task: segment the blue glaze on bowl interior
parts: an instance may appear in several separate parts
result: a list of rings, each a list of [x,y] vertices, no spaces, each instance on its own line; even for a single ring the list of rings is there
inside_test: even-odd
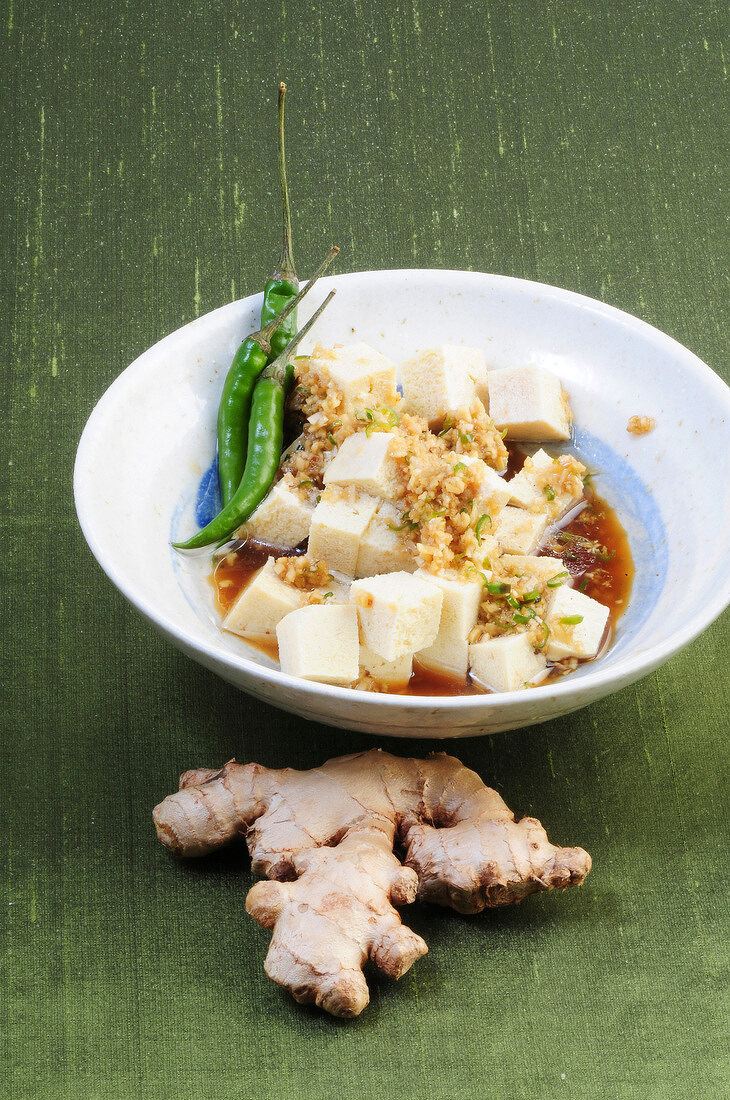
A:
[[[595,472],[598,492],[615,510],[627,533],[635,567],[635,573],[628,607],[618,622],[612,653],[622,648],[646,621],[658,601],[666,581],[668,565],[668,549],[666,531],[660,512],[650,491],[628,462],[603,441],[583,428],[574,427],[573,446],[589,469]]]
[[[216,516],[221,509],[222,503],[220,493],[218,473],[218,460],[216,455],[211,464],[202,476],[198,486],[195,507],[195,518],[198,525],[203,529]]]

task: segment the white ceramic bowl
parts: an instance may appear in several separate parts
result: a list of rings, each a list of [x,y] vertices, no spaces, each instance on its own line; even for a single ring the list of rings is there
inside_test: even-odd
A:
[[[557,372],[569,392],[576,416],[576,449],[599,474],[597,489],[616,508],[628,532],[637,570],[631,601],[609,653],[556,683],[516,693],[439,698],[380,695],[312,683],[284,675],[270,659],[218,628],[206,575],[209,556],[183,557],[170,549],[170,539],[193,532],[200,479],[214,456],[216,411],[223,379],[240,340],[258,324],[260,294],[229,304],[172,333],[135,360],[108,389],[90,416],[79,445],[75,470],[76,507],[83,532],[99,564],[128,600],[185,653],[236,686],[279,707],[325,723],[389,736],[468,736],[538,723],[580,708],[646,675],[695,638],[730,602],[730,482],[728,426],[730,391],[705,363],[670,338],[630,315],[577,294],[540,284],[492,275],[438,269],[357,273],[325,278],[299,314],[304,321],[332,286],[339,293],[312,333],[326,343],[365,340],[397,360],[419,347],[445,342],[482,346],[492,367],[535,362]],[[626,433],[627,420],[634,414],[654,416],[656,431],[639,437]]]

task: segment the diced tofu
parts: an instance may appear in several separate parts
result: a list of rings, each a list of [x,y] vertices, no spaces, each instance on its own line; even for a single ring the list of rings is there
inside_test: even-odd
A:
[[[500,560],[500,565],[507,573],[517,577],[529,577],[544,586],[549,581],[554,581],[554,587],[571,583],[571,577],[562,560],[558,558],[527,555],[521,555],[503,554]]]
[[[496,535],[503,551],[509,553],[525,555],[532,555],[537,548],[547,528],[547,515],[528,512],[524,509],[507,506],[500,511],[497,521]]]
[[[357,680],[359,673],[359,647],[357,613],[350,604],[336,605],[311,605],[292,612],[280,621],[276,630],[282,671],[294,676],[325,683],[345,685]]]
[[[403,685],[408,683],[412,674],[413,660],[412,655],[408,653],[391,661],[387,661],[375,653],[366,646],[360,646],[360,668],[367,672],[376,680],[389,685]]]
[[[445,636],[437,635],[436,640],[429,646],[415,655],[418,663],[426,668],[460,680],[466,680],[468,668],[468,657],[469,645],[466,639],[450,638]]]
[[[276,547],[289,548],[295,547],[307,537],[315,505],[309,499],[303,498],[297,490],[289,485],[284,479],[275,484],[247,522],[237,532],[238,537],[243,538],[250,537]]]
[[[546,496],[536,482],[535,474],[548,469],[553,463],[553,458],[541,449],[526,461],[521,470],[507,483],[510,496],[510,503],[527,509],[541,507],[546,503]]]
[[[483,590],[481,578],[465,579],[453,571],[435,574],[421,568],[414,576],[422,578],[439,587],[444,594],[438,632],[432,644],[417,653],[417,660],[427,667],[465,679],[467,674],[468,652],[467,636],[476,623]]]
[[[360,342],[328,349],[316,347],[311,357],[311,366],[320,376],[331,381],[344,395],[345,412],[354,413],[363,409],[398,403],[396,383],[397,369],[395,363],[365,343]]]
[[[229,610],[223,621],[223,628],[242,636],[256,636],[273,635],[280,620],[293,611],[303,606],[308,593],[284,583],[274,571],[274,558],[269,558],[263,567],[257,572]]]
[[[393,505],[382,501],[360,541],[355,576],[359,578],[399,571],[414,572],[417,566],[416,557],[409,552],[404,541],[403,520],[402,513]]]
[[[527,459],[522,469],[507,485],[510,495],[510,503],[534,511],[545,511],[553,520],[557,520],[579,501],[583,495],[582,481],[577,478],[573,479],[576,483],[575,492],[558,490],[559,476],[563,472],[555,459],[540,448],[531,458]],[[585,469],[580,465],[579,470]]]
[[[375,432],[369,436],[364,432],[359,432],[346,438],[328,466],[324,478],[324,485],[352,486],[366,493],[386,499],[392,498],[398,494],[399,488],[396,478],[397,466],[395,460],[389,457],[389,450],[394,438],[387,432]]]
[[[592,598],[572,588],[563,586],[555,589],[545,621],[550,631],[545,652],[549,660],[556,661],[570,657],[591,658],[596,656],[604,633],[610,610]]]
[[[379,656],[389,661],[425,648],[432,643],[438,633],[443,597],[441,589],[433,584],[403,571],[353,581],[350,591],[350,601],[358,610],[362,643]]]
[[[515,691],[535,681],[546,668],[546,657],[540,652],[536,653],[526,634],[509,634],[479,642],[469,646],[469,661],[472,678],[481,685],[495,692]]]
[[[499,430],[507,429],[507,438],[520,441],[564,441],[570,439],[572,414],[559,379],[548,370],[534,366],[501,368],[488,372],[487,381],[489,396],[489,413]]]
[[[352,577],[355,573],[361,540],[375,513],[378,503],[377,499],[355,490],[347,490],[333,486],[326,489],[313,513],[309,536],[308,553],[312,558],[322,560],[333,570]]]
[[[475,499],[474,510],[478,506],[491,512],[497,511],[506,505],[510,499],[510,484],[493,469],[482,460],[474,456],[455,454],[455,465],[463,464],[477,470],[480,487],[479,497]]]
[[[465,638],[476,623],[483,590],[482,578],[463,577],[453,569],[437,574],[421,568],[413,575],[440,588],[443,594],[442,608],[439,623],[439,634],[454,638]]]
[[[477,383],[482,383],[487,373],[484,355],[479,349],[450,345],[421,350],[401,364],[401,379],[406,407],[409,412],[423,417],[430,423],[440,422],[447,415],[472,404],[477,394]]]

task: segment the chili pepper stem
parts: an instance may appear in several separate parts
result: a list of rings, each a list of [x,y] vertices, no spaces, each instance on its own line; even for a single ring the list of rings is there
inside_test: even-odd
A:
[[[278,381],[281,385],[285,385],[287,365],[291,354],[306,335],[335,295],[336,291],[333,289],[312,316],[289,343],[282,353],[265,368],[260,378],[267,378]]]
[[[333,246],[316,272],[295,297],[291,299],[277,315],[268,324],[258,331],[250,335],[249,339],[254,340],[268,356],[271,345],[271,339],[273,335],[292,311],[297,308],[303,298],[322,275],[340,250],[338,246]]]
[[[286,170],[284,124],[286,84],[282,81],[279,85],[278,108],[278,167],[283,219],[283,235],[281,259],[278,268],[271,276],[272,280],[287,280],[297,286],[297,275],[293,259],[292,240],[291,215]]]

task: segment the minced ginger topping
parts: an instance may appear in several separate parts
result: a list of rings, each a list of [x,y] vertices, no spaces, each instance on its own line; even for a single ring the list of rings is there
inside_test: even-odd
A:
[[[633,415],[629,420],[626,429],[629,434],[641,435],[649,433],[654,430],[656,423],[654,417]]]

